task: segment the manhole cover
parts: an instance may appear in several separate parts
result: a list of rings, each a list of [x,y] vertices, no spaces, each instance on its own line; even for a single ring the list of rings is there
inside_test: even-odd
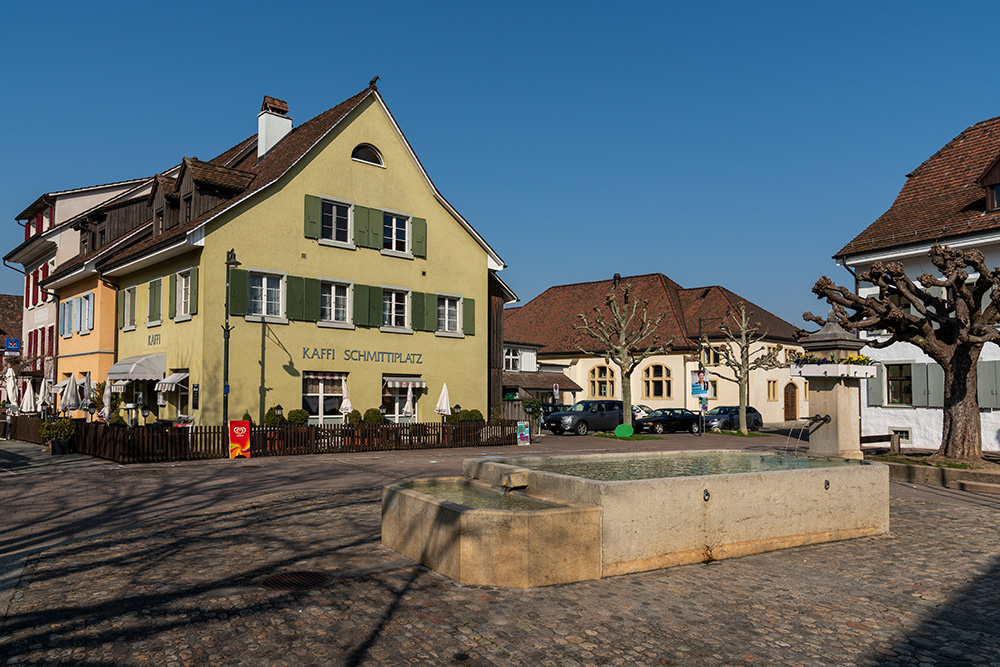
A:
[[[264,588],[274,590],[305,590],[325,585],[331,581],[331,576],[323,572],[309,571],[292,571],[269,575],[259,581],[259,585]]]

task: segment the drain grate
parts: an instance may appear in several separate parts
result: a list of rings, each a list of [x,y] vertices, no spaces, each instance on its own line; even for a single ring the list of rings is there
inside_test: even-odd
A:
[[[306,590],[322,586],[330,582],[333,578],[324,572],[308,571],[290,571],[267,576],[258,581],[261,587],[272,590]]]

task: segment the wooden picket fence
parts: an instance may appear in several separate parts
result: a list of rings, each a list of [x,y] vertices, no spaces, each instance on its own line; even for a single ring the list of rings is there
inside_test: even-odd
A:
[[[517,422],[464,422],[454,424],[440,423],[311,426],[251,427],[250,440],[251,457],[482,446],[517,445]],[[229,430],[223,426],[185,426],[181,427],[153,426],[131,428],[79,422],[77,432],[71,444],[72,451],[124,463],[154,462],[229,458]],[[14,439],[42,444],[38,432],[42,420],[28,417],[13,417],[12,432]]]

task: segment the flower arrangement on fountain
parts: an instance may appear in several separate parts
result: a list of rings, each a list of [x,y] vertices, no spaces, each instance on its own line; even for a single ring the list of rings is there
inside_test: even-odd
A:
[[[842,357],[834,355],[820,357],[815,355],[800,355],[791,360],[791,371],[792,375],[804,377],[834,377],[857,378],[872,378],[876,377],[875,361],[865,355],[854,354]]]

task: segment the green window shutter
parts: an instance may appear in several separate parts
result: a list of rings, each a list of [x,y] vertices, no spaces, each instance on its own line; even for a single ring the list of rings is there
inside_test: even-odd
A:
[[[927,364],[928,386],[928,407],[944,407],[944,377],[942,367],[936,363]]]
[[[148,282],[148,321],[158,321],[160,314],[159,299],[157,298],[157,294],[160,283],[160,279]]]
[[[124,314],[125,316],[124,307],[124,299],[125,297],[124,290],[118,289],[116,297],[117,327],[120,329],[125,326]],[[65,323],[61,321],[62,330],[65,331]]]
[[[467,335],[475,335],[475,303],[474,299],[468,298],[463,298],[463,332]]]
[[[354,221],[354,242],[357,247],[368,247],[368,222],[369,208],[358,205],[354,205],[353,209]]]
[[[128,325],[134,327],[136,324],[137,286],[133,286],[128,293],[130,309],[129,307],[130,316]]]
[[[993,408],[998,406],[997,395],[996,368],[999,362],[991,361],[981,361],[977,363],[977,376],[978,402],[980,407]]]
[[[303,291],[303,320],[315,322],[319,320],[320,316],[320,280],[312,278],[304,278]]]
[[[198,267],[194,267],[190,269],[190,284],[189,307],[189,311],[191,315],[197,314],[198,296]]]
[[[427,246],[427,224],[425,219],[414,217],[412,220],[412,249],[413,255],[417,257],[426,258]]]
[[[383,246],[383,221],[384,215],[382,209],[369,209],[369,248],[380,250]]]
[[[247,314],[249,295],[248,273],[246,270],[234,269],[230,269],[230,282],[229,307],[231,315],[244,316]]]
[[[428,331],[437,331],[437,311],[438,295],[433,293],[429,293],[425,295],[425,313],[424,328]]]
[[[868,406],[878,407],[883,405],[883,382],[884,366],[881,364],[875,364],[876,373],[876,377],[867,379],[868,399]]]
[[[169,277],[168,292],[169,290],[168,301],[168,315],[169,319],[174,319],[176,316],[176,309],[177,301],[176,297],[177,291],[177,273],[172,273]]]
[[[927,364],[913,364],[911,367],[911,381],[912,405],[915,407],[926,407],[928,404],[928,389]]]
[[[353,287],[353,323],[357,326],[370,326],[368,317],[369,313],[369,299],[370,293],[369,286],[365,285],[355,284]]]
[[[315,239],[319,239],[321,234],[321,219],[322,203],[319,197],[305,195],[305,213],[304,234],[306,238]]]
[[[383,296],[381,286],[369,286],[369,322],[370,326],[380,327],[382,324],[382,300]]]
[[[304,309],[304,278],[295,276],[286,276],[286,317],[291,320],[302,320]]]
[[[424,293],[414,292],[411,293],[411,315],[412,329],[416,331],[426,331],[425,322],[425,307],[426,301]]]

